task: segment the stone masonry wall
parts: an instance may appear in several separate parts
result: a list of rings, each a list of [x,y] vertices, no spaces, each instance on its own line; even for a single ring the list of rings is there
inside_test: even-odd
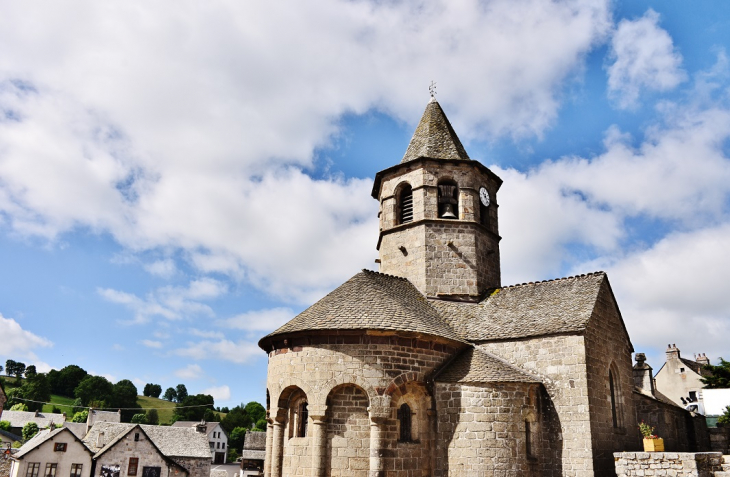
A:
[[[370,437],[369,407],[384,408],[389,411],[380,424],[383,434],[383,467],[386,476],[398,476],[419,477],[430,474],[431,446],[427,413],[430,401],[425,392],[425,377],[434,369],[442,364],[456,352],[455,343],[451,345],[377,332],[370,332],[359,335],[318,335],[305,338],[307,345],[298,345],[301,340],[293,339],[292,348],[270,352],[267,384],[272,407],[289,407],[289,396],[306,396],[310,415],[326,410],[328,466],[332,462],[332,475],[347,475],[369,469],[368,448],[364,442]],[[282,475],[312,475],[311,437],[289,438],[288,427],[285,432],[282,468]],[[414,411],[413,421],[418,442],[398,443],[398,423],[395,410],[404,402],[409,403]],[[312,430],[313,422],[310,416],[307,428]],[[270,409],[271,416],[278,414],[278,409]],[[354,447],[359,438],[362,447]]]
[[[722,471],[721,463],[722,453],[681,453],[659,452],[621,452],[614,454],[615,464],[615,475],[619,477],[642,476],[648,477],[655,476],[686,477],[712,477],[714,471]]]
[[[211,458],[187,457],[181,457],[173,456],[171,459],[189,471],[189,477],[209,477],[211,470]],[[177,475],[173,472],[170,477]]]
[[[613,453],[641,449],[641,438],[637,426],[633,395],[634,384],[631,354],[633,350],[628,336],[623,326],[619,312],[615,305],[608,282],[604,280],[599,291],[597,302],[585,334],[586,346],[586,364],[588,383],[588,395],[590,406],[591,430],[593,438],[593,463],[596,476],[613,476]],[[609,380],[609,368],[613,377],[616,418],[616,427],[614,427]]]
[[[549,442],[544,440],[539,430],[540,422],[534,419],[538,411],[535,403],[530,401],[530,385],[522,383],[497,383],[486,385],[473,385],[437,383],[435,392],[438,416],[437,476],[499,475],[505,477],[537,475],[552,475],[545,461],[543,450],[550,447]],[[526,420],[532,420],[530,441],[531,454],[526,453]]]
[[[143,467],[161,467],[161,476],[179,476],[184,475],[180,468],[175,467],[168,470],[169,464],[162,455],[143,433],[139,432],[139,440],[135,442],[135,432],[131,431],[125,436],[98,458],[96,460],[96,475],[101,476],[102,466],[113,465],[120,465],[120,475],[124,476],[128,475],[129,458],[139,458],[138,465],[137,475],[142,476]]]
[[[655,434],[664,439],[665,450],[675,452],[687,452],[710,451],[710,446],[705,419],[701,414],[693,417],[690,413],[679,407],[639,393],[634,393],[634,399],[636,407],[637,422],[643,421],[655,428]]]
[[[482,343],[479,347],[525,369],[529,372],[534,372],[541,376],[550,402],[555,409],[556,419],[563,432],[554,437],[556,446],[560,448],[561,471],[564,476],[593,477],[593,460],[589,410],[588,403],[588,384],[585,369],[585,339],[579,335],[561,335],[557,336],[532,338],[513,341]]]
[[[368,397],[362,390],[353,386],[340,386],[330,394],[327,413],[327,458],[326,475],[333,477],[347,476],[358,477],[367,477],[369,468],[370,434],[370,421],[368,413]]]

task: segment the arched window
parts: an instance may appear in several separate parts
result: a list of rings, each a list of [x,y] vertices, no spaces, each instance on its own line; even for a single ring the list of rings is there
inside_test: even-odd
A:
[[[609,370],[609,380],[610,400],[612,416],[612,421],[614,429],[619,427],[617,410],[616,389],[614,381],[613,374],[611,370]]]
[[[306,437],[307,433],[308,411],[308,406],[307,402],[301,402],[299,405],[298,411],[297,434],[296,432],[297,437]]]
[[[399,440],[401,442],[412,442],[411,425],[411,419],[412,415],[410,407],[405,403],[400,406],[397,413],[397,417],[399,422],[400,431]]]
[[[455,182],[448,180],[444,180],[438,184],[438,217],[446,219],[458,219],[459,205],[459,192],[457,184]]]
[[[397,202],[398,206],[398,224],[405,224],[413,221],[413,197],[411,185],[405,184],[401,189],[398,194]]]

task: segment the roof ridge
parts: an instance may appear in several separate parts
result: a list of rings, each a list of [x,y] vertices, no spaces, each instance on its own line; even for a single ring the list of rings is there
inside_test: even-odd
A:
[[[405,281],[408,281],[408,279],[404,277],[388,274],[363,268],[362,271],[370,274],[382,276],[390,278],[393,278]]]
[[[527,282],[510,285],[501,287],[501,289],[507,289],[516,288],[544,283],[555,282],[574,279],[588,278],[593,276],[606,275],[605,271],[596,271],[593,272],[565,277],[554,278],[552,279],[540,280],[532,282]]]

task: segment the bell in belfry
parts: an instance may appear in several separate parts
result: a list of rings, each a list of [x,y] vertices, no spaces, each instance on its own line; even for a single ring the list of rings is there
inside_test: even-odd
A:
[[[439,203],[439,217],[447,219],[456,219],[458,218],[455,212],[455,206],[459,203],[455,196],[457,192],[457,186],[448,184],[438,184],[439,191],[439,195],[438,199]]]

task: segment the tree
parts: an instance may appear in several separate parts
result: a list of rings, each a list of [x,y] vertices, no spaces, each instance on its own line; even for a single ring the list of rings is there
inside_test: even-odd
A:
[[[163,399],[167,400],[171,402],[177,400],[177,394],[174,388],[170,387],[164,392]]]
[[[177,405],[174,413],[176,420],[197,421],[204,419],[206,410],[213,410],[214,406],[214,399],[212,396],[203,394],[198,394],[191,396],[187,396]]]
[[[176,399],[178,403],[182,402],[187,396],[188,398],[188,392],[185,385],[183,384],[178,384],[175,389],[176,393]]]
[[[79,423],[83,423],[87,422],[88,418],[88,410],[85,410],[77,412],[73,415],[72,422]]]
[[[28,378],[36,375],[37,373],[36,366],[34,365],[30,365],[28,366],[27,366],[24,373],[26,378]]]
[[[7,431],[5,432],[10,432],[11,427],[11,423],[8,421],[0,421],[0,430]]]
[[[99,376],[87,375],[74,390],[74,395],[81,400],[82,405],[86,406],[94,400],[97,405],[102,404],[100,407],[104,407],[104,403],[109,403],[111,400],[113,389],[113,385],[106,378]]]
[[[135,385],[130,380],[124,379],[115,384],[112,389],[111,406],[112,407],[121,409],[121,416],[122,422],[129,422],[135,414],[141,411],[137,402],[138,391]]]
[[[25,364],[21,362],[17,362],[13,360],[6,360],[6,374],[15,376],[18,380],[22,377],[24,373],[26,368]]]
[[[153,425],[157,425],[159,424],[159,420],[158,411],[155,409],[148,409],[146,412],[146,419],[147,423]]]
[[[231,409],[229,413],[222,419],[221,426],[229,433],[237,427],[241,427],[249,429],[253,426],[254,421],[242,405],[238,405]]]
[[[161,395],[162,390],[161,386],[158,384],[147,383],[144,388],[143,393],[144,396],[157,398]]]
[[[2,365],[0,365],[0,373],[2,373],[3,369],[4,369]]]
[[[84,369],[76,365],[68,365],[61,369],[60,371],[52,370],[48,373],[48,378],[51,385],[52,393],[68,397],[74,397],[74,390],[88,374]]]
[[[253,401],[246,404],[245,409],[247,413],[251,418],[253,422],[257,422],[257,421],[266,417],[266,411],[263,405],[257,402]]]
[[[720,424],[726,425],[730,425],[730,405],[725,407],[725,409],[724,414],[719,417],[717,422]]]
[[[34,422],[28,422],[23,426],[22,431],[22,436],[24,441],[27,441],[33,437],[39,430],[38,425]]]
[[[146,419],[146,415],[143,413],[138,413],[133,415],[131,419],[131,423],[140,424],[145,424],[147,423]]]
[[[43,373],[28,374],[26,370],[26,378],[20,389],[27,403],[29,411],[41,411],[43,407],[43,403],[50,401],[51,393],[51,387],[45,374]],[[28,369],[32,368],[34,366],[29,366]]]
[[[714,389],[721,388],[730,388],[730,362],[726,361],[720,356],[720,364],[716,366],[714,365],[705,365],[704,369],[711,372],[711,375],[700,379],[705,385],[706,388]]]
[[[267,428],[267,423],[266,419],[261,419],[256,422],[256,426],[251,430],[256,431],[266,432]]]
[[[28,411],[28,407],[26,404],[22,403],[19,403],[14,405],[9,409],[12,411]]]
[[[247,429],[243,427],[235,427],[229,434],[228,445],[229,449],[235,449],[239,450],[243,448],[244,440]]]

